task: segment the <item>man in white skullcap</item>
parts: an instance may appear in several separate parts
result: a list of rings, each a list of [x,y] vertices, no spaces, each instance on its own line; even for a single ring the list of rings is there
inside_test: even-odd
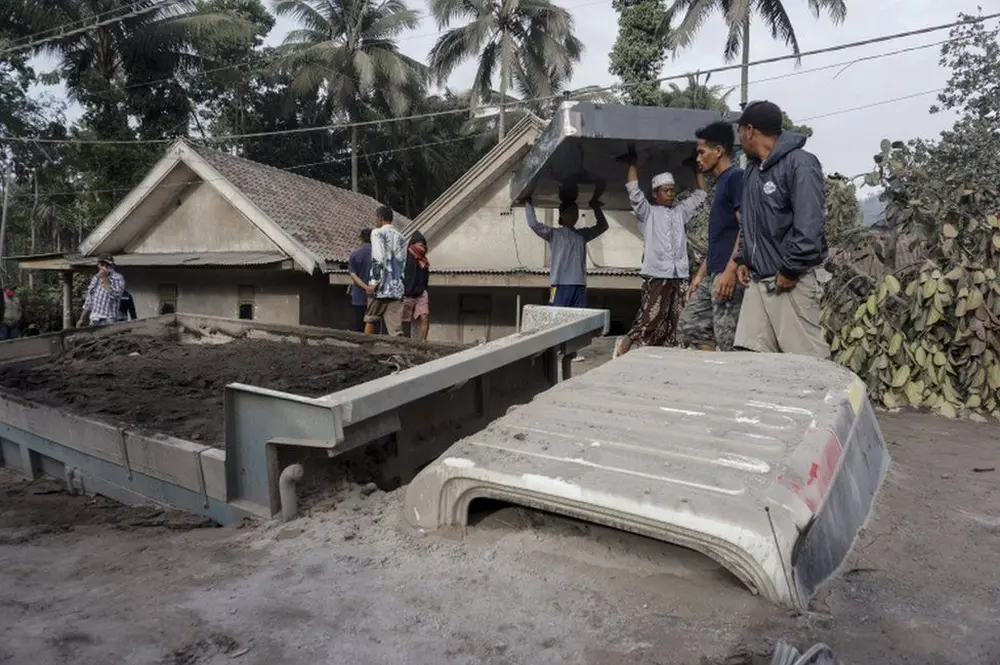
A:
[[[641,273],[642,279],[640,308],[630,331],[616,342],[614,356],[622,355],[634,346],[676,346],[677,323],[683,304],[686,284],[690,277],[685,226],[693,217],[697,209],[707,199],[703,175],[695,168],[697,189],[681,202],[677,203],[675,179],[671,173],[659,173],[651,179],[653,203],[649,202],[639,186],[636,153],[632,145],[625,159],[628,163],[627,188],[631,204],[644,240],[644,251]]]

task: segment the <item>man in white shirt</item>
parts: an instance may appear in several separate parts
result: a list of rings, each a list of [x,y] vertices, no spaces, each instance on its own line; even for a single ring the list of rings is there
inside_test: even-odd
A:
[[[403,336],[402,319],[404,291],[404,274],[407,252],[407,244],[403,235],[392,225],[393,213],[390,207],[380,206],[376,211],[376,229],[371,232],[372,257],[368,293],[371,297],[364,316],[365,334],[373,334],[380,319],[384,322],[390,336]]]
[[[690,277],[685,226],[693,217],[697,209],[707,198],[703,175],[695,169],[697,189],[683,201],[677,203],[675,182],[672,173],[661,173],[652,178],[653,204],[647,200],[638,183],[637,156],[631,145],[626,159],[628,166],[626,186],[631,204],[644,240],[644,253],[641,273],[642,279],[640,308],[630,331],[616,342],[614,353],[616,357],[624,354],[634,346],[671,346],[676,344],[677,323],[683,304],[686,284]]]

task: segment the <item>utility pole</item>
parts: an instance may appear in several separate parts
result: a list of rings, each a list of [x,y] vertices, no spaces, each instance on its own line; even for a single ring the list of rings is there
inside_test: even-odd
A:
[[[748,102],[749,72],[750,52],[750,13],[748,10],[741,27],[743,32],[742,45],[741,89],[741,110],[745,107]]]
[[[2,178],[3,193],[2,208],[2,212],[0,212],[0,274],[6,275],[3,260],[5,252],[5,238],[7,222],[9,202],[9,194],[11,179],[10,163],[5,163]]]

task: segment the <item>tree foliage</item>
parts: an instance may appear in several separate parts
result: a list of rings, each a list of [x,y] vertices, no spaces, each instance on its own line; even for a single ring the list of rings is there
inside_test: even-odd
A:
[[[664,62],[668,40],[661,27],[667,19],[667,11],[664,0],[612,0],[612,6],[618,13],[618,34],[610,55],[609,72],[617,77],[624,84],[623,97],[630,104],[648,106],[662,105],[662,94],[659,84],[655,80],[659,75]]]
[[[432,94],[426,67],[399,52],[398,36],[415,25],[416,14],[400,0],[382,3],[291,0],[265,6],[262,0],[140,0],[12,0],[0,4],[0,43],[16,42],[71,22],[92,22],[95,16],[121,16],[122,20],[40,44],[35,50],[0,55],[0,138],[79,139],[69,145],[0,139],[0,191],[8,194],[7,222],[0,233],[0,256],[73,250],[148,171],[172,139],[185,136],[230,153],[346,188],[353,185],[413,218],[496,143],[496,118],[471,114],[475,93],[445,91]],[[519,39],[526,25],[534,31],[522,73],[513,73],[512,88],[528,98],[565,90],[572,68],[559,65],[554,40],[561,39],[563,56],[575,62],[579,50],[568,14],[557,6],[536,4],[532,19],[510,27]],[[59,284],[38,274],[21,296],[27,307],[53,310],[33,313],[35,320],[59,326]],[[280,48],[264,46],[264,38],[276,23],[272,11],[296,18],[296,28]],[[67,126],[64,101],[38,93],[38,85],[63,84],[78,118]],[[40,75],[27,66],[30,56],[46,55],[55,71]],[[405,114],[438,114],[401,122],[377,122]],[[530,106],[537,113],[550,113],[557,99]],[[581,99],[604,99],[596,91],[580,90],[571,95]],[[0,274],[2,284],[29,279],[30,275]],[[529,106],[521,103],[509,113],[513,122],[523,116]],[[330,128],[354,120],[365,123],[353,131]],[[507,7],[523,19],[528,11]]]
[[[670,83],[667,90],[663,91],[661,105],[672,108],[695,109],[704,109],[726,113],[730,110],[728,99],[734,90],[734,88],[725,89],[722,85],[709,85],[711,74],[705,77],[704,81],[700,81],[697,75],[687,77],[686,87],[682,88],[675,83]]]
[[[990,414],[1000,419],[1000,246],[1000,186],[995,175],[1000,171],[1000,119],[989,99],[1000,87],[1000,52],[996,47],[1000,31],[967,22],[951,31],[954,39],[942,50],[942,62],[953,72],[940,101],[943,108],[958,112],[959,120],[936,141],[883,142],[868,184],[881,184],[886,205],[885,222],[871,232],[859,234],[836,262],[834,284],[828,288],[823,317],[831,336],[835,358],[866,380],[874,398],[887,407],[928,407],[950,418],[962,413],[978,420]]]
[[[863,221],[855,185],[847,178],[838,174],[832,174],[825,177],[825,208],[826,232],[828,245],[832,247],[839,247],[854,233],[861,229]]]
[[[690,46],[702,26],[714,12],[719,11],[724,18],[727,30],[723,54],[727,61],[732,61],[750,46],[744,41],[745,25],[755,17],[760,18],[774,39],[783,41],[797,56],[800,52],[797,35],[786,8],[786,0],[745,0],[739,3],[728,0],[676,0],[667,19],[669,23],[675,14],[682,14],[680,22],[674,27],[664,26],[663,31],[670,33],[669,46],[676,50]],[[807,0],[812,12],[818,18],[821,12],[826,12],[834,23],[841,23],[847,15],[846,0]]]
[[[512,90],[529,99],[557,95],[567,83],[583,52],[583,44],[573,33],[573,20],[569,12],[547,0],[507,0],[499,2],[484,0],[431,0],[430,8],[439,28],[444,29],[463,19],[469,21],[463,25],[445,30],[430,51],[428,64],[439,83],[443,83],[456,67],[474,57],[478,62],[472,88],[472,101],[478,105],[493,96],[493,82],[499,78],[500,134],[504,132],[506,111],[504,101]]]

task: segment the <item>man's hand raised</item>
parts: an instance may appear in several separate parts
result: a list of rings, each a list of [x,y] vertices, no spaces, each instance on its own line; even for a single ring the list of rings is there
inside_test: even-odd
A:
[[[617,162],[632,166],[637,165],[638,158],[636,148],[634,143],[630,143],[625,154],[616,158]]]

